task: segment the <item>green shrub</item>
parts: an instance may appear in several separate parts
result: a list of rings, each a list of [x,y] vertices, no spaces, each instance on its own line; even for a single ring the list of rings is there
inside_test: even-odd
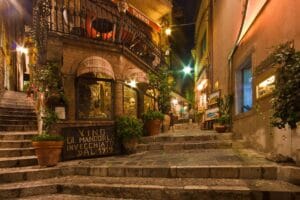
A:
[[[63,141],[64,139],[64,137],[60,135],[51,135],[44,132],[42,134],[34,136],[32,139],[32,141]]]
[[[145,114],[144,112],[142,116],[144,120],[144,121],[153,120],[157,119],[162,120],[164,119],[164,114],[163,114],[159,111],[148,110]]]
[[[121,116],[123,117],[119,117],[116,121],[116,130],[117,136],[121,139],[125,139],[138,138],[142,136],[143,132],[143,122],[135,117],[129,116]]]
[[[224,115],[220,116],[217,120],[217,122],[221,124],[222,125],[226,125],[230,124],[230,119],[231,119],[229,115]]]

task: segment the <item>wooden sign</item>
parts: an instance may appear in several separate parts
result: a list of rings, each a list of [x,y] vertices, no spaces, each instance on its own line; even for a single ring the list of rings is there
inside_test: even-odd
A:
[[[106,155],[111,155],[119,153],[119,146],[115,135],[114,126],[94,126],[92,127],[71,127],[62,129],[62,133],[65,139],[62,155],[63,160],[69,160],[74,159],[94,157],[98,157]]]

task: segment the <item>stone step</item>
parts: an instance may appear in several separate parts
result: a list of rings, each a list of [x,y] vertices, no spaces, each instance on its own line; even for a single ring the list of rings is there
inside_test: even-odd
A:
[[[232,141],[206,141],[202,142],[186,142],[174,143],[176,142],[168,143],[158,142],[154,143],[144,144],[139,144],[137,148],[137,152],[149,151],[158,150],[163,150],[167,152],[180,151],[184,150],[199,149],[220,149],[231,148],[232,146]]]
[[[173,142],[177,143],[179,142],[196,141],[200,141],[219,140],[228,140],[232,138],[232,133],[217,134],[212,132],[207,132],[209,133],[191,134],[187,134],[189,133],[183,134],[161,134],[157,136],[147,137],[142,137],[141,139],[141,143],[161,142]]]
[[[37,124],[35,125],[6,125],[0,124],[0,131],[32,131],[37,130]]]
[[[6,120],[0,119],[0,124],[9,125],[7,126],[12,125],[28,125],[32,126],[37,125],[37,121],[36,119],[34,120],[30,119],[32,120],[21,119],[23,120],[17,119],[18,120],[12,119]]]
[[[1,140],[0,143],[0,148],[27,148],[32,147],[32,145],[31,140]]]
[[[41,168],[38,166],[33,166],[27,167],[29,166],[25,167],[11,168],[6,168],[0,169],[0,186],[4,183],[13,183],[27,181],[39,180],[53,178],[67,176],[74,175],[75,171],[73,167],[69,166],[70,167],[59,167],[57,166],[49,168]]]
[[[5,108],[10,108],[25,109],[32,109],[34,108],[33,105],[29,104],[25,104],[11,103],[0,103],[0,107]]]
[[[5,114],[0,114],[0,120],[37,120],[37,117],[35,113],[23,113],[25,114],[21,113],[24,115],[10,114],[11,115]]]
[[[0,114],[3,115],[11,115],[9,114],[17,115],[36,115],[34,108],[21,108],[11,107],[13,108],[9,107],[1,107],[0,105]]]
[[[0,158],[0,168],[17,167],[28,166],[37,165],[37,160],[36,156],[23,156],[19,157],[14,157],[4,158]]]
[[[151,199],[213,199],[231,200],[234,199],[275,199],[294,200],[300,198],[300,187],[281,181],[258,180],[214,179],[184,178],[186,179],[140,178],[100,177],[73,176],[51,179],[46,179],[42,181],[29,181],[16,184],[13,183],[0,185],[0,198],[22,198],[37,195],[62,194],[67,194],[94,197],[118,198]]]
[[[0,140],[31,140],[32,137],[38,134],[36,131],[31,131],[29,132],[0,132]]]
[[[277,178],[277,166],[256,166],[258,165],[250,166],[154,166],[150,167],[144,166],[88,166],[74,167],[66,165],[61,167],[44,168],[28,167],[14,168],[0,169],[0,183],[12,183],[25,181],[38,180],[57,177],[76,175],[94,177],[130,177],[153,178],[215,178],[220,179],[224,178],[231,179],[256,179],[273,180]]]
[[[237,165],[215,165],[213,166],[107,166],[85,167],[75,167],[75,175],[93,176],[114,177],[149,177],[172,178],[215,178],[222,179],[220,178],[237,179],[277,179],[277,166],[271,166],[273,165],[265,166],[252,165],[247,166]]]
[[[27,156],[31,156],[35,155],[35,153],[34,148],[0,148],[0,158],[8,157],[12,157]]]
[[[62,194],[52,194],[48,195],[42,195],[27,197],[21,199],[32,200],[84,200],[82,199],[87,200],[133,200],[132,198],[128,199],[120,198],[110,198],[95,196],[97,197],[88,196],[84,195],[80,195]]]

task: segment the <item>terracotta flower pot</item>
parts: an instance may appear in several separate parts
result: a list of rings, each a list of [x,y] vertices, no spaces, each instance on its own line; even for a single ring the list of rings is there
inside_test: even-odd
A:
[[[227,127],[224,125],[217,125],[219,126],[215,126],[215,130],[219,133],[224,133],[226,131]]]
[[[35,152],[37,156],[39,166],[46,166],[48,167],[57,165],[57,164],[60,160],[61,153],[63,145],[63,141],[34,141],[33,143],[32,141],[32,145],[35,149]]]
[[[135,153],[137,148],[138,142],[138,138],[132,138],[128,139],[124,139],[122,140],[123,146],[126,152],[126,153],[131,154],[131,153]]]
[[[148,120],[145,124],[145,128],[147,132],[147,134],[151,136],[158,135],[160,132],[161,120],[157,119],[153,120]]]

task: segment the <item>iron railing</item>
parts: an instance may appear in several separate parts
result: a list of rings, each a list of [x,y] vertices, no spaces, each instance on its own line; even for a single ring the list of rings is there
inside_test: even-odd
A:
[[[117,5],[110,1],[100,0],[50,0],[50,10],[51,12],[48,18],[49,32],[53,32],[65,35],[74,35],[95,40],[121,45],[146,63],[150,68],[154,69],[160,65],[161,61],[161,52],[157,45],[152,42],[150,28],[134,17],[127,14],[122,13],[118,11]]]

